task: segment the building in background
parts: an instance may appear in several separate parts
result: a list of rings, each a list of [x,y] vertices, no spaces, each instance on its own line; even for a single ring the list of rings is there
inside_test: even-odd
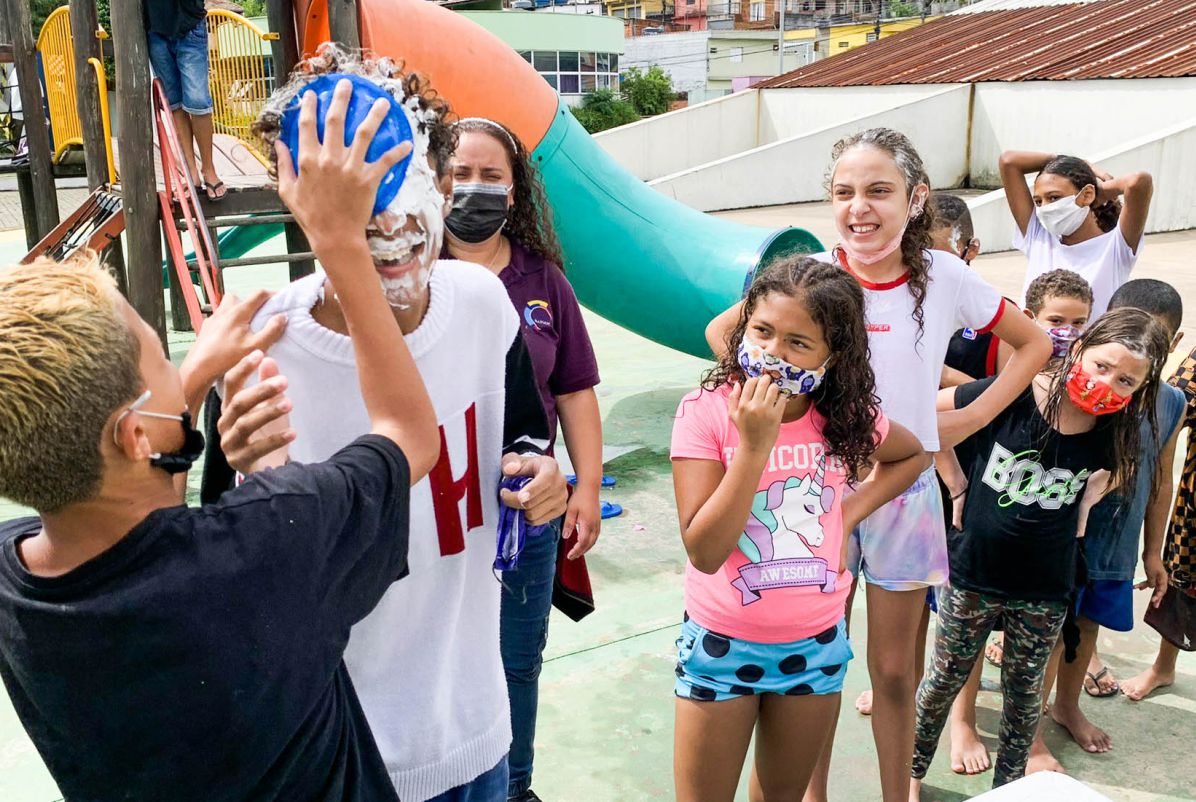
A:
[[[622,21],[611,17],[579,11],[570,14],[563,6],[554,11],[460,11],[462,15],[487,29],[522,55],[562,97],[569,105],[578,105],[584,93],[599,89],[619,90],[619,71],[626,68],[621,59],[626,48]]]

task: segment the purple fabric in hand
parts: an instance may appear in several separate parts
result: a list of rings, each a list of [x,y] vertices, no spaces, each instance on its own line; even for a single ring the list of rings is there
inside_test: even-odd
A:
[[[515,568],[528,536],[540,535],[548,525],[531,525],[527,524],[524,512],[507,506],[502,501],[502,491],[507,490],[516,493],[531,481],[531,477],[523,476],[503,477],[499,485],[498,491],[499,501],[499,517],[497,535],[497,547],[494,568],[500,571],[507,571]]]

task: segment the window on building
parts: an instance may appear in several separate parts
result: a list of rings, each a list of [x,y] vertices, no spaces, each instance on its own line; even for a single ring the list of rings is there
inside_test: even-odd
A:
[[[597,89],[603,90],[610,88],[610,75],[608,74],[599,73],[596,77],[597,79]]]
[[[619,72],[619,55],[614,53],[610,54],[610,68],[611,72],[617,76]]]
[[[764,6],[765,6],[764,2],[751,2],[749,9],[749,20],[753,22],[763,21],[765,13]]]
[[[531,51],[519,51],[519,55],[526,61],[530,63],[532,60]]]
[[[563,73],[572,72],[577,72],[579,69],[579,54],[576,52],[559,52],[559,71]]]
[[[619,64],[618,54],[608,53],[579,53],[575,51],[554,52],[548,51],[531,51],[524,56],[531,62],[550,85],[557,89],[560,94],[575,96],[600,88],[617,90],[619,86],[618,68]]]
[[[580,94],[580,83],[578,74],[561,74],[559,82],[559,92],[562,94]]]
[[[743,55],[744,47],[732,47],[730,50],[730,54],[729,61],[732,63],[741,63],[743,60]]]
[[[596,75],[592,74],[583,74],[580,76],[581,82],[581,89],[583,94],[594,91],[597,87],[596,80]]]
[[[580,71],[584,73],[586,72],[591,73],[596,72],[596,54],[592,52],[582,52],[580,55]]]
[[[558,89],[558,78],[557,74],[554,73],[550,74],[543,74],[542,76],[550,86],[554,89]]]
[[[606,53],[597,53],[597,73],[609,73],[610,69],[610,54]]]
[[[558,67],[556,51],[535,51],[533,54],[533,65],[538,72],[545,73],[553,73],[557,71]]]

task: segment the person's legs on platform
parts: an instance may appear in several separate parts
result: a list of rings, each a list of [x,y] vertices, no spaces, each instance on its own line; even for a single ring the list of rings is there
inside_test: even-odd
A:
[[[1077,622],[1080,632],[1080,640],[1076,658],[1071,664],[1063,660],[1059,665],[1056,683],[1054,703],[1050,707],[1051,718],[1066,729],[1074,740],[1086,751],[1092,753],[1103,753],[1112,748],[1112,740],[1109,735],[1090,721],[1080,709],[1080,698],[1099,631],[1099,625],[1085,617],[1079,615]]]
[[[213,116],[214,106],[209,87],[209,74],[208,35],[206,22],[202,21],[176,43],[175,50],[182,90],[182,108],[190,117],[190,128],[200,153],[200,175],[209,198],[216,200],[222,199],[227,191],[215,169],[213,140],[214,136]]]
[[[153,32],[148,32],[147,36],[150,61],[154,77],[160,80],[170,109],[183,154],[186,169],[193,184],[199,180],[200,174],[196,167],[194,156],[194,149],[190,119],[183,107],[183,80],[177,59],[177,42],[166,38]]]

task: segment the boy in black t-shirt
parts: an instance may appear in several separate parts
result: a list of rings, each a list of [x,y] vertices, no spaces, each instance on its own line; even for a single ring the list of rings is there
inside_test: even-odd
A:
[[[1041,712],[1041,692],[1048,661],[1076,586],[1081,507],[1088,508],[1111,486],[1132,486],[1136,480],[1139,424],[1154,407],[1160,374],[1170,343],[1165,330],[1149,315],[1133,308],[1108,312],[1084,334],[1064,358],[1050,364],[1026,391],[973,436],[966,465],[939,460],[950,486],[964,486],[962,528],[948,531],[951,582],[940,590],[934,658],[917,694],[917,727],[912,773],[915,796],[934,754],[952,702],[967,679],[998,615],[1005,625],[1005,659],[1002,666],[1003,714],[994,786],[1021,778]],[[945,411],[967,405],[992,379],[941,391],[938,408]],[[950,475],[961,470],[967,481]]]
[[[178,371],[164,355],[155,332],[132,310],[94,256],[68,265],[45,261],[0,272],[0,496],[39,510],[40,516],[0,525],[0,672],[15,709],[64,796],[73,802],[117,799],[337,802],[397,799],[341,659],[352,625],[368,613],[391,584],[406,573],[408,488],[430,470],[440,447],[433,408],[382,292],[363,234],[378,182],[410,147],[403,144],[368,165],[363,156],[387,108],[376,107],[349,149],[341,132],[350,87],[345,81],[336,93],[324,146],[316,141],[313,94],[302,111],[303,176],[296,178],[289,158],[280,159],[280,193],[306,232],[327,273],[336,278],[373,430],[321,464],[293,464],[255,476],[213,506],[184,507],[185,472],[204,446],[188,415],[220,373],[249,374],[262,360],[261,351],[282,330],[277,323],[255,340],[246,326],[265,295],[239,306],[226,298]]]

